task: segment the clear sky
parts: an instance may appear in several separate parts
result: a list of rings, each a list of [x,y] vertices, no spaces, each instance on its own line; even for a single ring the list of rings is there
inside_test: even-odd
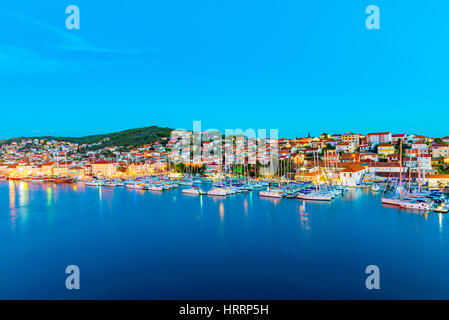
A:
[[[16,1],[2,2],[0,9],[0,71],[1,138],[37,135],[79,136],[153,125],[192,129],[192,120],[201,120],[204,128],[252,128],[279,129],[279,136],[291,137],[328,133],[391,131],[395,133],[420,133],[432,136],[449,136],[449,0],[379,0],[362,1],[310,0],[275,1],[271,0],[135,1],[72,0],[68,1]],[[368,30],[365,26],[365,7],[375,3],[380,9],[380,30]],[[80,30],[65,29],[65,7],[72,4],[80,7]]]

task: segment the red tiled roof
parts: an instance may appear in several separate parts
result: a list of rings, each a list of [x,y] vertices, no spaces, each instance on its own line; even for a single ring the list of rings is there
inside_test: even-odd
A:
[[[369,133],[368,136],[379,135],[387,135],[391,133],[389,132],[380,132],[378,133]]]
[[[341,171],[344,172],[356,172],[361,171],[366,169],[366,167],[362,165],[358,164],[355,164],[351,165],[347,167],[343,170]]]
[[[433,148],[438,147],[449,147],[449,145],[447,144],[435,144],[430,146]]]

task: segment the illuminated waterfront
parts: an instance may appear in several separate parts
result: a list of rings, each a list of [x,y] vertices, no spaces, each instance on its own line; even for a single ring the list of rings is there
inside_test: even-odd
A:
[[[2,262],[0,266],[0,298],[152,298],[157,299],[186,298],[233,298],[287,298],[309,299],[318,298],[449,298],[449,276],[446,271],[449,264],[449,221],[446,215],[433,213],[421,214],[381,206],[380,195],[367,190],[351,190],[336,201],[325,203],[304,202],[296,199],[260,199],[256,192],[241,193],[223,198],[185,195],[178,189],[159,193],[121,188],[86,187],[82,184],[46,184],[12,181],[0,183],[0,234]],[[365,267],[371,264],[379,265],[381,272],[381,290],[374,292],[365,289]],[[81,290],[74,292],[65,289],[65,266],[77,264],[81,271]]]

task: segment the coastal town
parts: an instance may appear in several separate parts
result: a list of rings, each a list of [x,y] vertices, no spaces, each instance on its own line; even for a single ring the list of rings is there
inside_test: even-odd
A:
[[[37,183],[62,183],[83,182],[88,186],[104,186],[108,187],[125,186],[130,189],[161,191],[181,186],[187,186],[183,193],[223,196],[256,188],[268,188],[259,192],[260,196],[275,198],[287,197],[308,200],[329,201],[349,188],[370,188],[375,192],[391,192],[393,198],[402,199],[402,194],[420,196],[425,188],[437,188],[439,192],[445,192],[449,186],[449,136],[438,138],[414,134],[394,134],[390,132],[330,134],[324,133],[319,136],[310,136],[292,139],[266,139],[250,138],[242,134],[233,136],[223,142],[219,134],[214,135],[197,133],[201,138],[199,144],[194,145],[195,134],[189,131],[173,130],[170,135],[141,145],[111,146],[107,137],[89,145],[59,140],[33,138],[10,141],[0,146],[0,180],[20,180]],[[433,201],[436,197],[445,209],[445,194],[430,194]],[[211,191],[203,191],[198,185],[206,181],[213,183]],[[417,208],[430,209],[427,201],[424,206],[419,202]],[[399,204],[386,198],[385,203]]]
[[[381,177],[396,176],[400,171],[399,145],[402,141],[403,152],[402,156],[403,172],[411,171],[415,176],[419,158],[421,169],[427,180],[435,184],[447,184],[449,180],[449,136],[441,138],[433,138],[420,135],[394,134],[388,132],[360,134],[350,132],[345,134],[323,134],[317,137],[307,137],[291,139],[283,138],[275,140],[267,139],[265,153],[250,149],[250,143],[238,151],[234,148],[233,154],[240,151],[241,163],[248,163],[251,157],[262,163],[267,162],[272,157],[271,146],[277,145],[276,155],[279,160],[289,160],[294,164],[288,173],[292,179],[307,179],[313,175],[319,165],[324,166],[326,162],[333,165],[336,171],[346,171],[356,167],[363,171]],[[182,138],[190,135],[190,132],[173,132],[170,138],[165,138],[143,145],[125,149],[120,146],[101,147],[106,139],[93,144],[80,144],[61,141],[40,139],[25,139],[3,144],[0,148],[0,176],[5,177],[20,178],[50,176],[76,178],[93,176],[108,177],[132,177],[156,174],[167,174],[169,170],[169,159],[173,162],[194,163],[190,154],[179,154],[177,160],[171,151]],[[209,151],[216,147],[213,141],[202,141],[202,158],[195,163],[203,168],[203,173],[212,174],[225,171],[225,162]],[[225,146],[221,145],[221,156],[226,154]],[[354,180],[346,183],[355,185],[361,181]]]

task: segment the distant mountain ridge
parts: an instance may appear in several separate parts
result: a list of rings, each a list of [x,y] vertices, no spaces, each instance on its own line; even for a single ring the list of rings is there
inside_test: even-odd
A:
[[[0,145],[6,144],[23,140],[38,139],[61,141],[82,144],[92,144],[97,143],[109,137],[109,140],[103,142],[102,147],[116,146],[144,145],[158,140],[165,137],[170,137],[171,132],[173,129],[167,127],[149,126],[150,127],[136,128],[106,134],[92,135],[81,137],[66,137],[44,136],[22,137],[13,138],[2,140],[0,141]]]

